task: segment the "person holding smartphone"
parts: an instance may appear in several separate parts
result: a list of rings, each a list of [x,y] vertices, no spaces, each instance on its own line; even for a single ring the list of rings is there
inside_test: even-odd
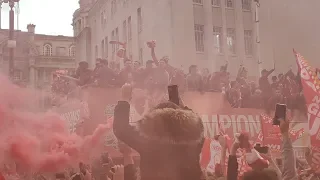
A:
[[[126,83],[122,88],[122,100],[117,103],[114,112],[114,117],[113,130],[116,137],[123,142],[135,150],[140,154],[140,168],[141,180],[147,180],[151,179],[156,180],[160,180],[164,179],[169,180],[200,180],[202,173],[199,162],[204,138],[203,125],[199,116],[195,113],[188,109],[183,108],[172,102],[163,103],[158,105],[148,113],[139,121],[133,126],[129,124],[130,108],[130,102],[132,98],[132,86]]]

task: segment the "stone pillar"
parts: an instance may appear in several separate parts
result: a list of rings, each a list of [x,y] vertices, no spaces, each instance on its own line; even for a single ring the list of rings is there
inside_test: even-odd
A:
[[[33,56],[32,55],[29,59],[29,83],[30,87],[34,88],[36,84],[35,83],[35,60]]]
[[[227,28],[226,11],[226,6],[225,1],[222,1],[221,3],[222,19],[222,36],[223,46],[223,50],[225,55],[224,58],[225,56],[225,61],[228,62],[230,53],[229,52],[228,46],[227,43]],[[224,65],[223,63],[222,65]],[[218,68],[220,68],[219,66]]]
[[[206,54],[207,66],[206,66],[211,72],[215,71],[220,68],[218,68],[216,67],[217,57],[216,58],[217,53],[215,50],[214,44],[213,29],[212,9],[212,6],[211,1],[204,1],[203,4],[205,20],[205,42],[205,50]]]
[[[241,66],[242,65],[244,64],[246,59],[244,43],[244,31],[243,18],[242,1],[235,1],[235,5],[236,25],[236,42],[237,54],[239,58],[239,62]]]

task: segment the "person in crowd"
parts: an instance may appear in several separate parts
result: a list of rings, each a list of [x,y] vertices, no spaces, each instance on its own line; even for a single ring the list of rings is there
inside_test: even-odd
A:
[[[218,72],[214,72],[212,76],[211,75],[210,84],[211,88],[210,89],[214,91],[221,92],[223,88],[224,89],[227,89],[227,85],[230,83],[229,80],[229,73],[227,71],[228,67],[228,63],[227,61],[225,65],[220,67],[220,71]]]
[[[134,61],[133,64],[133,69],[134,71],[138,71],[141,67],[141,63],[138,61]]]
[[[240,91],[241,87],[240,84],[236,81],[232,81],[231,83],[231,87],[227,94],[227,97],[232,107],[236,108],[241,107],[241,89]]]
[[[93,176],[95,180],[100,180],[111,179],[113,174],[112,169],[113,167],[114,169],[114,164],[111,158],[107,152],[106,152],[102,154],[100,158],[96,159],[93,164],[92,169]]]
[[[152,179],[155,180],[200,180],[201,176],[201,170],[199,162],[203,143],[204,142],[203,129],[203,125],[200,117],[189,109],[181,107],[169,102],[160,104],[153,109],[142,118],[134,127],[129,124],[130,106],[129,102],[132,98],[132,85],[125,84],[122,88],[122,99],[116,106],[114,112],[114,116],[113,131],[117,138],[135,150],[140,154],[140,172],[142,180]]]
[[[175,68],[170,65],[169,62],[169,57],[167,56],[163,56],[159,61],[158,59],[155,52],[156,42],[154,41],[149,41],[148,43],[147,41],[147,46],[150,48],[151,52],[151,56],[156,66],[162,66],[168,73],[170,78],[171,78],[174,72]]]
[[[119,79],[118,83],[121,85],[126,84],[124,83],[131,82],[132,80],[132,74],[133,70],[132,65],[132,61],[128,59],[124,60],[124,67],[120,72],[118,75],[118,79]]]
[[[210,83],[211,75],[208,68],[204,68],[204,70],[203,68],[201,72],[203,84],[203,88],[205,91],[209,91],[210,89]]]
[[[259,79],[259,86],[263,93],[266,94],[271,92],[271,87],[268,77],[273,73],[275,69],[273,69],[269,71],[268,71],[265,69],[264,68],[261,72],[261,77]]]
[[[87,167],[84,163],[80,162],[79,164],[80,176],[82,180],[90,180],[92,179],[91,176],[90,172],[89,172]]]
[[[220,83],[227,84],[229,84],[229,79],[230,73],[226,70],[228,70],[228,60],[225,65],[220,67],[220,71],[219,73],[220,79]]]
[[[131,148],[127,145],[125,143],[119,142],[118,147],[120,152],[122,153],[124,162],[124,180],[137,180],[140,178],[139,175],[138,169],[135,164],[134,161],[133,156],[133,152]]]
[[[247,108],[255,108],[260,109],[264,107],[264,104],[262,95],[262,91],[259,89],[255,89],[254,93],[250,96],[249,105],[248,104]]]
[[[264,68],[261,72],[261,77],[259,79],[259,88],[262,92],[262,96],[264,97],[264,101],[267,102],[271,94],[272,90],[270,83],[268,77],[269,79],[269,76],[273,73],[275,69],[273,69],[269,71],[268,71],[265,69]]]
[[[182,69],[175,69],[175,70],[172,77],[170,81],[170,84],[174,85],[178,85],[179,89],[179,92],[183,93],[184,92],[185,92],[187,87],[186,80],[185,82],[186,77]]]
[[[273,90],[278,88],[278,84],[279,84],[277,76],[272,76],[271,80],[272,79],[271,87]]]
[[[238,164],[236,154],[238,148],[243,148],[247,151],[246,157],[247,161],[250,166],[252,170],[245,172],[242,178],[244,180],[252,180],[256,179],[267,180],[297,180],[298,176],[296,171],[296,167],[294,152],[292,144],[289,133],[289,121],[281,119],[280,122],[280,129],[282,137],[281,155],[283,163],[283,168],[282,173],[280,178],[280,172],[278,169],[274,170],[268,168],[270,164],[275,162],[269,162],[253,149],[249,142],[248,136],[243,136],[243,138],[238,138],[238,140],[234,142],[231,148],[228,163],[227,180],[238,180]]]
[[[96,61],[95,67],[93,71],[93,75],[95,76],[95,75],[98,71],[102,65],[101,61],[103,60],[101,58],[97,58]]]
[[[114,85],[117,78],[117,74],[111,69],[108,66],[108,61],[103,59],[104,60],[100,60],[100,67],[96,70],[95,77],[98,87],[102,87],[104,88],[108,87],[112,87],[112,85]]]
[[[83,61],[81,62],[80,62],[78,67],[76,71],[76,73],[73,77],[77,79],[78,79],[78,85],[80,86],[84,86],[89,84],[92,83],[92,72],[89,68],[89,64],[87,62]]]
[[[266,111],[267,109],[267,112],[271,112],[276,106],[277,103],[284,104],[286,103],[286,100],[281,92],[281,89],[279,88],[274,90],[273,91],[272,96],[268,99]]]
[[[68,178],[64,172],[60,172],[62,173],[56,173],[55,175],[55,179],[58,180],[67,180]]]
[[[168,90],[166,89],[169,84],[170,77],[169,74],[166,69],[166,63],[162,58],[159,62],[159,66],[155,69],[153,76],[153,81],[156,89],[160,91],[161,92]]]
[[[187,77],[186,76],[187,85],[187,89],[190,91],[201,91],[202,93],[203,89],[203,81],[202,77],[198,72],[198,67],[195,65],[191,65],[189,68],[189,73]]]

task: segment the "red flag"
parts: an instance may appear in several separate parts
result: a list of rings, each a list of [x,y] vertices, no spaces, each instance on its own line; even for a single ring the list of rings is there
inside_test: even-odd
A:
[[[317,76],[315,70],[308,63],[299,53],[295,52],[296,59],[299,70],[300,75],[301,83],[303,87],[303,91],[308,111],[309,131],[310,136],[311,144],[313,150],[311,155],[312,159],[312,163],[311,165],[315,171],[320,170],[320,162],[318,156],[320,149],[316,147],[320,147],[320,130],[319,132],[320,126],[320,115],[319,111],[320,101],[320,81]]]

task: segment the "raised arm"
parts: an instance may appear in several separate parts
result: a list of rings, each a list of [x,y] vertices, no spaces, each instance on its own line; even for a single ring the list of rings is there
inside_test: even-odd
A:
[[[239,147],[239,143],[235,142],[234,142],[231,148],[231,149],[228,161],[227,178],[227,180],[237,180],[238,178],[238,164],[236,154],[237,150]]]
[[[156,56],[155,52],[155,48],[156,44],[155,41],[149,41],[148,43],[147,41],[147,46],[150,48],[151,52],[151,56],[153,60],[153,61],[157,67],[159,64],[159,62]]]
[[[267,75],[267,77],[273,73],[275,69],[272,69],[268,71],[266,77]]]
[[[113,130],[116,137],[123,142],[132,148],[139,152],[144,149],[143,144],[145,142],[144,138],[140,135],[138,131],[136,131],[134,127],[129,124],[130,114],[130,106],[129,102],[131,99],[132,93],[132,89],[131,85],[125,84],[122,88],[122,94],[123,100],[118,102],[114,110],[114,117]]]
[[[280,128],[282,136],[282,146],[281,150],[282,150],[281,154],[283,159],[283,164],[282,179],[285,180],[297,180],[298,178],[296,170],[296,164],[294,152],[292,144],[289,133],[289,124],[288,120],[280,120]]]

